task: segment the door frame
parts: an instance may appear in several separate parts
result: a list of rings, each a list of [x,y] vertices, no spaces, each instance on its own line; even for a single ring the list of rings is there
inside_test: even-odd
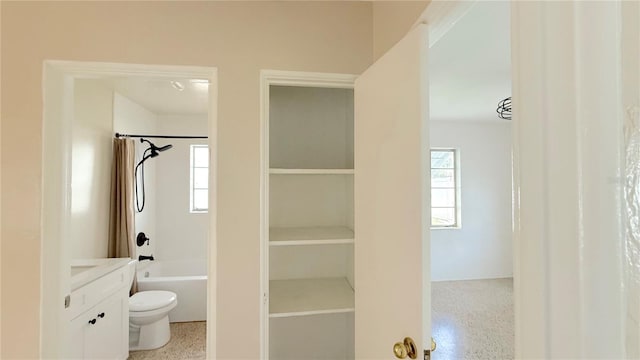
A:
[[[514,102],[512,137],[515,345],[515,358],[576,358],[587,357],[620,358],[625,357],[625,346],[639,343],[640,326],[625,302],[630,297],[625,270],[624,210],[622,204],[623,108],[632,107],[638,103],[623,103],[620,78],[623,55],[628,65],[638,61],[620,53],[620,25],[623,21],[619,2],[597,3],[574,1],[559,4],[544,2],[515,2],[511,4],[511,29],[512,87]],[[430,24],[430,46],[436,43],[477,1],[437,1],[432,1],[416,22]]]
[[[74,101],[73,96],[75,79],[96,79],[110,77],[201,78],[210,80],[209,93],[208,130],[210,153],[210,173],[215,175],[209,177],[209,204],[213,204],[209,209],[208,264],[206,346],[207,358],[215,358],[216,350],[217,251],[217,163],[218,157],[217,134],[218,68],[212,67],[155,65],[48,60],[43,63],[43,104],[42,165],[43,187],[41,211],[42,218],[40,276],[40,358],[64,358],[69,344],[65,310],[62,306],[64,297],[70,292],[70,244],[68,240],[71,199],[71,137]]]
[[[353,89],[357,75],[345,74],[272,70],[265,69],[260,71],[260,254],[261,268],[260,295],[260,359],[269,359],[269,104],[270,85],[309,87],[336,88]]]

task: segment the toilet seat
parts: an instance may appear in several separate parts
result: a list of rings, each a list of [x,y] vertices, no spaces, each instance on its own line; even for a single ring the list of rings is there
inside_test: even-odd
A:
[[[177,306],[177,301],[176,301],[166,306],[158,309],[145,311],[130,311],[129,314],[129,318],[131,319],[142,318],[146,318],[153,317],[157,315],[166,314],[175,307]]]
[[[152,290],[154,291],[143,291],[135,294],[129,298],[129,309],[130,313],[141,312],[149,312],[155,310],[162,309],[171,305],[175,306],[177,297],[175,293],[167,291]]]

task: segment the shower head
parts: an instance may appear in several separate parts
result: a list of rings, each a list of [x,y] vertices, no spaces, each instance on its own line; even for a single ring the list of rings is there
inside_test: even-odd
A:
[[[134,170],[134,181],[136,192],[136,209],[139,213],[144,209],[145,201],[144,171],[144,162],[150,158],[154,158],[159,156],[159,152],[163,152],[172,148],[172,145],[170,144],[160,147],[158,147],[154,144],[148,140],[141,138],[140,141],[142,143],[147,142],[150,146],[144,150],[142,158],[136,166]],[[142,190],[142,205],[140,206],[138,202],[138,170],[141,166]]]
[[[140,143],[146,142],[149,144],[149,148],[146,150],[150,150],[150,157],[157,157],[161,151],[162,152],[168,150],[172,148],[172,145],[170,144],[160,147],[158,147],[147,139],[141,138]]]
[[[172,144],[170,144],[154,149],[157,151],[162,152],[166,150],[168,150],[172,148]]]
[[[173,145],[170,144],[160,147],[153,146],[149,148],[150,150],[150,155],[152,158],[155,157],[159,156],[159,152],[163,152],[173,147],[171,146]]]

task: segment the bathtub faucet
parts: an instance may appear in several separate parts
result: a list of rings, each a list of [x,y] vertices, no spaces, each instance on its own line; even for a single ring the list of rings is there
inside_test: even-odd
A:
[[[149,256],[140,255],[138,260],[140,261],[147,260],[153,261],[154,259],[153,255]]]

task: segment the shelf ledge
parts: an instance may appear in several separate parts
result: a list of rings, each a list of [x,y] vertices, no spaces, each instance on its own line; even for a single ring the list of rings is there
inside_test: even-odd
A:
[[[354,244],[354,234],[353,230],[345,226],[329,226],[325,227],[273,227],[269,229],[269,242],[270,246],[310,245],[325,245],[350,244]]]
[[[355,308],[354,301],[354,291],[346,278],[318,278],[316,279],[274,280],[269,281],[270,303],[269,309],[270,311],[269,317],[274,318],[353,312]]]
[[[300,169],[278,168],[271,168],[269,171],[270,174],[279,175],[354,175],[354,169]]]
[[[354,244],[354,239],[331,239],[329,240],[297,240],[275,241],[270,241],[269,244],[271,246],[301,246],[324,245],[343,245]]]
[[[307,316],[320,315],[331,314],[348,313],[355,312],[355,308],[348,308],[344,309],[338,309],[322,310],[302,312],[281,313],[271,314],[268,316],[271,318],[285,318],[292,317]]]

